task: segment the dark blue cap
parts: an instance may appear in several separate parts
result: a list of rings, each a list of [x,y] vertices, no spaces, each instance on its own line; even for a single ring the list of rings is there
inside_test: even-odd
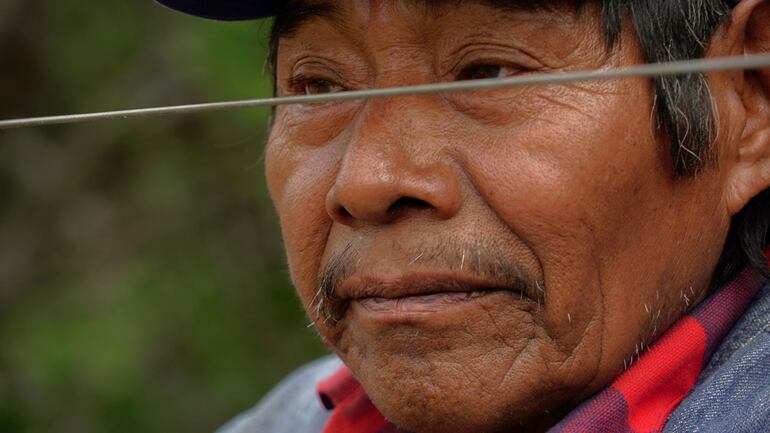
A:
[[[278,5],[282,0],[166,0],[155,0],[170,8],[192,15],[209,19],[235,21],[236,20],[248,20],[268,17],[274,15]],[[736,6],[742,0],[724,0],[732,7]]]
[[[258,19],[274,15],[280,0],[269,1],[263,0],[155,0],[172,9],[192,15],[204,18],[229,21]]]

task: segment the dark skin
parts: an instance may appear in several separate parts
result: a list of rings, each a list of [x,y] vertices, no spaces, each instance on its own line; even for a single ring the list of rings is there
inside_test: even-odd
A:
[[[719,164],[690,179],[676,178],[664,138],[652,127],[651,83],[646,78],[279,107],[266,153],[269,189],[280,218],[293,281],[323,340],[346,362],[381,412],[400,427],[417,432],[543,431],[619,374],[642,342],[646,346],[705,295],[733,215],[770,184],[770,73],[733,72],[708,76],[720,116]],[[614,52],[606,52],[598,12],[501,10],[482,3],[428,7],[413,1],[339,0],[335,14],[308,20],[280,41],[277,63],[278,95],[330,92],[544,72],[603,68],[642,63],[638,41],[627,25]],[[716,33],[707,51],[711,57],[769,50],[770,39],[768,3],[746,0],[734,12],[732,22]],[[316,314],[318,278],[335,259],[348,269],[332,288],[341,308],[334,320]],[[502,278],[499,269],[507,269],[520,278]]]

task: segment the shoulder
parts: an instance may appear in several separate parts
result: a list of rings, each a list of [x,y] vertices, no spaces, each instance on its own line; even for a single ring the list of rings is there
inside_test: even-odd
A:
[[[665,429],[666,432],[729,432],[744,433],[765,432],[770,421],[770,376],[767,369],[770,364],[770,284],[766,284],[757,295],[749,308],[719,347],[702,373],[695,387],[670,417]]]
[[[216,433],[293,433],[297,432],[316,433],[321,432],[328,418],[328,413],[321,404],[316,393],[316,384],[320,381],[333,374],[343,363],[335,356],[328,356],[312,362],[300,368],[288,376],[263,398],[263,400],[252,409],[236,417],[220,429]]]

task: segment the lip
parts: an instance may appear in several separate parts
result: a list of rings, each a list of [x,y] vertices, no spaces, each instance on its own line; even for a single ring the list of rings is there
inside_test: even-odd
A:
[[[340,298],[352,300],[375,299],[391,300],[415,297],[423,297],[439,294],[451,294],[502,291],[514,292],[520,294],[519,290],[494,281],[466,275],[450,273],[416,273],[393,278],[388,278],[365,276],[353,276],[344,281],[340,286],[337,294]]]
[[[434,313],[445,311],[455,308],[464,304],[471,303],[492,293],[497,293],[501,291],[477,291],[473,292],[448,292],[404,297],[400,298],[366,298],[354,301],[370,313],[378,315],[402,315]]]
[[[463,308],[467,308],[492,296],[497,296],[513,301],[526,302],[528,299],[522,291],[491,280],[453,273],[417,273],[394,278],[380,278],[364,276],[352,277],[347,280],[339,287],[338,296],[351,302],[354,310],[371,319],[382,320],[389,324],[405,321],[409,322],[439,315],[453,315]]]

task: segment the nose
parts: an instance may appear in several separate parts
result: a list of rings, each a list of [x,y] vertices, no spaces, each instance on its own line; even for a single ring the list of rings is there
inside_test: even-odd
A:
[[[399,121],[406,114],[403,110],[394,116],[386,116],[382,110],[379,116],[373,115],[360,122],[355,137],[348,144],[335,180],[327,195],[326,202],[327,212],[335,222],[349,226],[358,226],[390,223],[419,215],[434,219],[448,219],[457,214],[462,204],[462,191],[459,174],[451,161],[443,157],[441,136],[419,132],[437,131],[433,128],[414,128],[416,118],[406,115],[408,126]]]

